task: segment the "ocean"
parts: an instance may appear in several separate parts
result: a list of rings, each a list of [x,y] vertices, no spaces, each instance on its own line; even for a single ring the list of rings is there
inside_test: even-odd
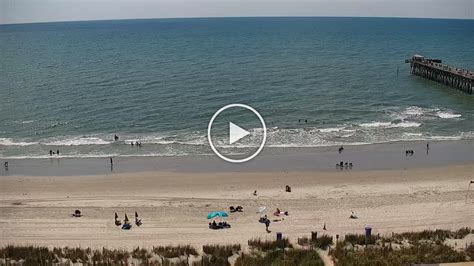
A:
[[[49,150],[60,150],[61,157],[79,158],[119,156],[174,156],[212,154],[207,141],[207,125],[213,113],[225,105],[233,103],[247,104],[258,110],[268,125],[267,149],[274,147],[312,147],[342,145],[357,145],[400,141],[473,139],[474,97],[409,74],[409,65],[403,62],[415,54],[441,59],[446,63],[474,71],[474,20],[406,19],[383,18],[218,18],[129,20],[0,25],[0,158],[49,158]],[[131,141],[141,141],[142,148],[130,147]],[[243,141],[242,147],[252,145],[251,141]],[[299,123],[298,119],[306,119],[308,123]],[[116,133],[120,141],[112,140]]]

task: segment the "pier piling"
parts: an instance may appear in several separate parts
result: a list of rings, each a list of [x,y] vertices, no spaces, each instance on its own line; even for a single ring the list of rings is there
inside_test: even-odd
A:
[[[446,86],[454,88],[468,94],[473,94],[474,78],[474,73],[468,70],[455,67],[443,64],[441,59],[427,59],[420,55],[415,55],[410,59],[405,61],[410,64],[411,68],[410,73],[414,75],[422,77],[442,84]]]

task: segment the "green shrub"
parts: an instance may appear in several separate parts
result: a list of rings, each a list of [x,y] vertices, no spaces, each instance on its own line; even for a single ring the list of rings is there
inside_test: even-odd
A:
[[[26,260],[25,262],[26,264],[30,263],[35,264],[49,264],[53,261],[55,257],[53,252],[51,252],[48,248],[44,247],[28,246],[15,246],[9,245],[1,249],[0,253],[2,258],[9,258],[13,260],[22,260],[20,259]]]
[[[241,254],[237,259],[234,266],[252,266],[273,265],[298,266],[302,265],[307,266],[323,266],[324,264],[317,252],[313,250],[293,249],[289,249],[285,251],[281,250],[277,251],[277,250],[267,252],[263,255],[258,253],[246,254]]]
[[[374,245],[379,238],[380,237],[372,235],[368,237],[365,236],[367,235],[361,234],[347,234],[344,238],[344,243],[350,243],[353,245],[366,245],[366,244],[370,245]]]
[[[188,256],[192,255],[197,256],[198,254],[197,250],[193,247],[189,245],[180,245],[176,246],[163,246],[153,247],[153,252],[158,255],[162,256],[166,258],[174,258],[182,256]]]
[[[138,246],[137,248],[132,251],[132,257],[136,259],[138,259],[145,263],[146,262],[152,257],[148,250],[142,248],[141,250]]]
[[[211,255],[212,256],[202,256],[200,263],[201,266],[230,266],[230,264],[227,257],[219,257]]]
[[[250,248],[256,249],[262,251],[267,251],[285,248],[290,248],[294,247],[292,245],[287,238],[283,238],[282,240],[262,240],[258,238],[259,239],[253,239],[248,241],[248,244]]]
[[[333,237],[325,234],[324,234],[312,241],[312,243],[314,246],[325,250],[326,249],[333,244]]]
[[[218,257],[227,258],[240,251],[242,249],[241,248],[240,244],[236,244],[232,245],[204,245],[203,247],[203,251],[205,254],[212,255]]]
[[[372,246],[363,248],[359,250],[348,249],[342,245],[338,245],[330,253],[336,261],[335,265],[401,265],[420,264],[422,263],[461,262],[466,260],[466,256],[463,252],[459,252],[444,244],[438,245],[419,242],[415,245],[398,249],[392,249],[389,247],[376,247]]]

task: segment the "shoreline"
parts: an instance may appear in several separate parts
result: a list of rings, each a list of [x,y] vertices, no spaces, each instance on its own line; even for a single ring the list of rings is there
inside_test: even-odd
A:
[[[336,163],[342,162],[351,162],[355,165],[350,171],[371,170],[388,170],[426,168],[433,166],[442,166],[470,164],[474,162],[474,140],[451,140],[449,141],[430,141],[430,149],[427,155],[426,150],[426,141],[400,142],[360,145],[344,145],[345,149],[340,155],[337,151],[337,146],[287,148],[265,148],[255,159],[243,164],[233,164],[225,162],[214,155],[198,155],[150,157],[146,156],[114,157],[114,164],[111,168],[109,157],[101,158],[68,158],[54,157],[46,159],[1,159],[1,161],[9,161],[9,168],[7,172],[2,166],[0,170],[0,176],[13,176],[17,175],[30,176],[59,176],[92,175],[126,173],[136,173],[158,171],[165,171],[190,173],[237,172],[300,171],[336,171]],[[414,156],[406,156],[404,151],[408,149],[414,150]]]

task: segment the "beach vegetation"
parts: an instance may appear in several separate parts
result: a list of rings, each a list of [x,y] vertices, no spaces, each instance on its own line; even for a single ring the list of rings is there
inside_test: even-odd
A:
[[[283,238],[280,240],[263,240],[259,238],[255,238],[257,239],[252,239],[248,241],[248,245],[250,248],[255,249],[261,251],[269,251],[278,249],[293,248],[293,247],[288,238]]]
[[[179,245],[177,246],[161,246],[153,247],[153,252],[158,255],[167,258],[175,258],[183,256],[196,256],[199,254],[198,252],[193,246],[189,245]]]
[[[233,264],[240,266],[247,265],[251,266],[272,265],[278,266],[307,265],[324,265],[317,249],[329,249],[329,254],[336,265],[407,265],[421,263],[442,263],[474,261],[474,243],[460,245],[468,235],[474,233],[471,228],[462,228],[454,231],[444,230],[427,230],[416,232],[393,233],[386,236],[375,235],[370,237],[363,234],[349,234],[334,244],[333,237],[325,234],[313,239],[306,237],[298,238],[298,244],[306,248],[294,248],[288,239],[274,240],[252,239],[248,241],[249,251],[244,253],[240,244],[226,245],[203,245],[201,255],[192,245],[164,246],[155,246],[151,249],[137,247],[131,251],[105,248],[94,250],[87,248],[58,247],[50,249],[46,247],[34,246],[14,246],[10,245],[0,248],[0,264],[42,265],[61,264],[96,265],[125,265],[132,264],[182,266],[186,265],[203,266],[227,266]],[[445,241],[449,239],[462,241]],[[190,261],[191,256],[195,257]]]
[[[281,265],[290,266],[303,265],[307,266],[311,265],[316,266],[323,266],[324,264],[319,255],[315,250],[309,249],[294,249],[292,248],[287,250],[273,250],[265,252],[253,252],[249,254],[242,253],[236,260],[235,263],[236,266],[250,266],[273,265]]]
[[[474,246],[468,244],[465,249],[456,249],[444,243],[448,239],[462,239],[473,232],[470,228],[462,228],[454,231],[444,230],[425,230],[418,232],[413,232],[393,233],[389,236],[367,236],[363,234],[349,234],[345,236],[343,241],[336,244],[336,247],[329,252],[335,262],[336,265],[406,265],[420,263],[441,263],[470,261],[474,260]]]
[[[214,256],[219,257],[227,258],[240,251],[242,249],[241,248],[240,244],[236,244],[232,245],[204,245],[203,247],[203,251],[205,254]]]
[[[137,248],[133,250],[131,256],[133,257],[131,258],[137,259],[144,263],[147,263],[147,265],[149,261],[152,256],[152,255],[148,250],[143,248],[137,247]]]
[[[325,250],[332,245],[333,245],[333,237],[326,234],[324,234],[320,236],[313,239],[310,238],[306,236],[304,237],[298,238],[298,242],[297,243],[301,246],[307,247],[310,246],[317,248],[319,248]]]
[[[451,247],[444,244],[438,244],[420,243],[416,245],[404,246],[397,248],[392,248],[391,246],[379,247],[369,246],[358,249],[351,249],[341,245],[337,245],[335,249],[331,250],[330,253],[334,260],[336,265],[406,265],[426,263],[459,262],[470,260],[463,251],[457,251]]]

